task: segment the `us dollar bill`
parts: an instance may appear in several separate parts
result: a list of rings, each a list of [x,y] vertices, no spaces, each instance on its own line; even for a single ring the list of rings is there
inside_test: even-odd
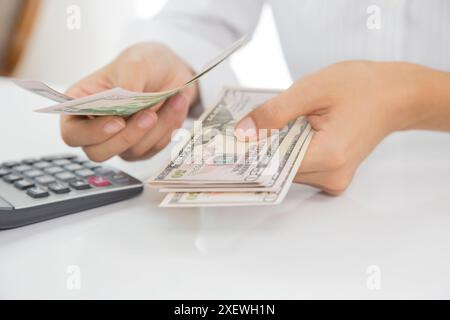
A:
[[[19,80],[15,81],[16,84],[25,89],[39,95],[60,103],[50,107],[35,110],[35,112],[56,114],[103,116],[114,115],[128,117],[142,110],[156,106],[170,97],[174,96],[187,87],[193,85],[204,76],[215,68],[243,46],[248,41],[248,37],[244,36],[212,60],[197,74],[182,86],[167,91],[152,93],[139,93],[133,92],[120,88],[116,88],[78,99],[73,99],[61,93],[38,81],[23,81]]]
[[[36,110],[36,112],[43,113],[77,115],[106,116],[121,116],[128,117],[144,109],[152,107],[177,94],[180,90],[157,93],[138,94],[121,88],[116,88],[96,94],[69,101],[50,107]]]
[[[215,192],[275,192],[279,191],[289,173],[292,166],[295,162],[300,149],[304,142],[308,137],[311,130],[309,123],[303,118],[298,120],[298,126],[297,126],[291,130],[289,139],[285,139],[280,147],[276,152],[276,156],[271,159],[270,168],[271,177],[266,185],[254,186],[242,185],[238,184],[219,187],[220,186],[191,185],[174,185],[162,188],[158,191],[165,193],[171,193],[175,192],[180,193],[186,193],[202,191]]]
[[[247,206],[262,206],[277,205],[283,202],[302,163],[313,135],[313,131],[309,129],[307,137],[302,143],[296,156],[294,164],[289,169],[289,174],[284,178],[283,183],[279,191],[275,192],[252,192],[248,191],[236,192],[210,192],[206,191],[202,192],[176,193],[169,193],[164,199],[159,207],[168,208],[201,207],[224,207]]]
[[[239,141],[235,135],[235,127],[240,120],[251,111],[279,93],[281,91],[234,88],[225,88],[218,103],[212,108],[205,112],[187,138],[183,141],[172,155],[171,159],[155,174],[149,179],[148,184],[154,187],[187,187],[227,187],[232,188],[236,186],[245,187],[272,187],[275,183],[274,174],[288,163],[290,153],[297,142],[304,133],[308,125],[305,119],[299,119],[290,123],[284,128],[267,138],[251,143]]]

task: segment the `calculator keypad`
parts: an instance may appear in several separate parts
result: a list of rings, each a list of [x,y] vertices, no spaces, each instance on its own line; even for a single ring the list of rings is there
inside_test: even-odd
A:
[[[84,191],[88,192],[93,189],[110,187],[115,185],[114,177],[118,173],[101,165],[90,161],[86,159],[72,155],[64,155],[60,156],[51,156],[38,159],[26,159],[20,162],[12,161],[0,164],[0,179],[11,185],[18,190],[22,191],[32,198],[37,199],[49,198],[52,194],[56,196],[70,193],[73,191]]]

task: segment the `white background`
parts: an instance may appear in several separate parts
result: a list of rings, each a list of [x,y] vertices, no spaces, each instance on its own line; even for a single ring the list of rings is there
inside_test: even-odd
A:
[[[44,0],[37,25],[29,47],[17,75],[24,78],[40,80],[62,87],[66,87],[112,60],[122,49],[119,44],[124,34],[124,30],[127,24],[134,19],[151,19],[165,4],[167,0]],[[284,61],[270,7],[266,6],[263,12],[260,23],[253,41],[232,59],[232,65],[242,85],[246,86],[270,88],[285,88],[289,86],[291,80]],[[78,5],[81,10],[81,30],[70,30],[67,26],[67,8],[72,5]],[[265,70],[266,77],[261,77],[259,72],[251,72],[262,68]]]

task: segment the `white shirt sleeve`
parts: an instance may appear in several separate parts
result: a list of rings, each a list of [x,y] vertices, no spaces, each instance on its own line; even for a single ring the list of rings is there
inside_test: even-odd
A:
[[[205,64],[234,42],[244,35],[253,33],[258,21],[265,0],[169,0],[161,12],[151,20],[134,22],[127,31],[124,45],[128,46],[138,42],[147,41],[155,41],[163,43],[169,47],[195,71],[200,71]],[[203,78],[200,82],[201,100],[203,105],[207,107],[214,103],[224,85],[236,85],[237,81],[228,61]],[[195,111],[199,112],[198,107]]]

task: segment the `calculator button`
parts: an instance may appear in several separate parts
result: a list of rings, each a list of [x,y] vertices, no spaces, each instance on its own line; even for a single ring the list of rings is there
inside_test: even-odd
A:
[[[123,173],[117,173],[119,174],[115,174],[112,178],[113,182],[117,184],[127,184],[131,182],[130,177]]]
[[[21,180],[16,182],[15,183],[14,185],[17,189],[22,190],[26,190],[30,188],[35,187],[35,185],[34,183],[27,180]]]
[[[14,174],[8,174],[10,175],[3,176],[3,180],[8,183],[13,183],[17,181],[22,180],[22,177]]]
[[[41,176],[45,175],[44,174],[42,171],[38,170],[30,170],[32,171],[28,171],[23,174],[28,178],[34,179],[35,178]]]
[[[64,169],[70,171],[76,171],[84,169],[82,168],[84,167],[78,164],[71,164],[69,165],[64,166]]]
[[[55,175],[56,178],[58,179],[66,182],[72,180],[76,178],[77,177],[73,174],[69,172],[63,172]]]
[[[47,168],[51,166],[51,163],[45,161],[41,161],[34,164],[35,169],[36,168],[39,169],[43,169]]]
[[[59,154],[61,155],[57,155],[42,157],[41,159],[44,161],[54,161],[68,159],[72,159],[77,157],[76,155],[72,154]]]
[[[9,170],[4,168],[0,168],[0,177],[2,177],[10,174],[12,172]]]
[[[80,170],[75,172],[79,177],[84,178],[90,177],[95,175],[95,174],[92,170],[86,169],[82,170]]]
[[[33,168],[31,166],[27,165],[21,165],[13,168],[16,172],[21,173],[22,173],[26,171],[32,170]]]
[[[91,162],[86,162],[88,163],[84,163],[83,165],[85,168],[93,170],[94,169],[101,168],[101,165],[97,163]]]
[[[14,209],[14,207],[8,202],[0,196],[0,210],[1,210],[4,211],[2,210],[10,211]]]
[[[90,161],[87,160],[87,159],[79,157],[75,158],[70,160],[74,163],[80,164],[84,164]]]
[[[20,165],[20,163],[15,161],[8,161],[10,162],[6,162],[1,165],[5,167],[9,169],[10,169],[16,166]]]
[[[46,169],[45,168],[45,173],[52,175],[54,175],[58,173],[64,172],[64,170],[62,168],[58,167],[50,167]]]
[[[33,158],[28,158],[30,159],[26,159],[22,160],[22,163],[28,165],[33,165],[35,163],[39,162],[40,160]]]
[[[71,189],[65,185],[60,183],[53,183],[48,186],[49,190],[53,192],[53,193],[60,194],[66,194],[71,192]]]
[[[57,181],[56,180],[54,177],[45,175],[46,176],[41,176],[36,178],[35,181],[39,184],[44,185],[48,185]]]
[[[60,160],[56,160],[52,162],[53,164],[57,166],[61,166],[70,165],[72,162],[66,159],[58,159]]]
[[[88,179],[88,182],[92,185],[96,187],[107,187],[111,185],[112,185],[111,181],[103,177],[97,176],[93,176]]]
[[[28,188],[27,194],[31,197],[37,199],[45,198],[50,196],[49,192],[39,187],[34,187],[29,189]]]
[[[106,168],[99,168],[94,170],[97,175],[102,176],[106,176],[114,174],[114,171],[110,169]]]
[[[76,180],[71,182],[70,183],[70,187],[74,188],[76,190],[87,190],[93,188],[88,183],[82,180]]]

